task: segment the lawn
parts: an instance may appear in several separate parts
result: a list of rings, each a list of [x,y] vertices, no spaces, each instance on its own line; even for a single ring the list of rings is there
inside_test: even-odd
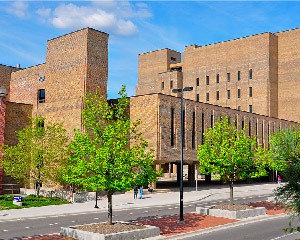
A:
[[[55,197],[42,197],[44,196],[37,197],[34,195],[30,195],[22,197],[22,207],[17,206],[13,204],[13,200],[14,196],[10,195],[0,195],[0,210],[15,209],[44,206],[51,205],[57,205],[70,203],[66,200]]]

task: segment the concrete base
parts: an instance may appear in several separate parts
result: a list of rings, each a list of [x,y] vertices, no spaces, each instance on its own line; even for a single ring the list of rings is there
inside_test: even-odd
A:
[[[160,230],[158,227],[145,225],[145,229],[139,229],[130,231],[126,231],[117,233],[106,234],[94,233],[86,231],[84,231],[76,229],[76,226],[68,227],[66,228],[62,227],[60,233],[60,235],[68,237],[70,237],[81,240],[121,240],[119,239],[126,240],[137,240],[149,238],[154,237],[156,237],[160,235]]]
[[[220,217],[235,219],[242,219],[250,217],[253,217],[266,214],[266,208],[264,207],[259,207],[251,209],[242,210],[234,211],[219,209],[212,208],[208,207],[197,207],[195,211],[199,214],[215,216]]]

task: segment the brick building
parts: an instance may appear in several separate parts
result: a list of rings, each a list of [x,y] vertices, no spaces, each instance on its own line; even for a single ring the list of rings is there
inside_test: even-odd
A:
[[[181,54],[173,50],[165,49],[139,55],[139,78],[135,97],[130,98],[130,118],[142,120],[141,130],[149,144],[155,151],[157,168],[163,168],[165,172],[176,173],[180,155],[179,143],[180,133],[180,94],[172,94],[172,89],[187,86],[194,86],[194,91],[186,93],[185,142],[185,162],[188,166],[189,182],[192,186],[195,177],[194,170],[197,163],[197,145],[201,144],[203,133],[217,121],[220,116],[229,116],[231,120],[236,120],[238,128],[249,125],[248,135],[258,135],[258,142],[268,146],[268,136],[275,131],[297,125],[300,116],[295,105],[295,114],[289,105],[291,101],[296,101],[296,95],[288,94],[289,90],[298,91],[297,74],[300,56],[297,38],[300,30],[293,30],[276,34],[266,33],[202,47],[194,45],[185,48],[181,62]],[[14,133],[28,123],[27,116],[44,116],[47,121],[64,122],[64,126],[71,137],[74,129],[82,129],[81,113],[84,94],[98,89],[105,97],[107,92],[108,64],[108,34],[90,28],[86,28],[48,41],[45,63],[24,69],[0,65],[0,87],[6,87],[6,96],[1,101],[6,104],[0,108],[0,143],[15,144],[17,139]],[[293,43],[290,47],[287,42]]]

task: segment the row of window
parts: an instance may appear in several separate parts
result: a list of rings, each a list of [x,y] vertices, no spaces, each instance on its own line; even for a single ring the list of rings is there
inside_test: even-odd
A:
[[[253,96],[252,87],[249,87],[249,97],[252,97]],[[220,92],[218,91],[216,91],[216,100],[220,100]],[[230,90],[227,90],[227,99],[230,99],[231,95]],[[241,98],[241,89],[238,89],[237,96],[239,98]],[[198,101],[199,103],[200,99],[199,94],[197,94],[196,97],[196,101]],[[209,101],[209,93],[206,93],[206,101]]]
[[[253,73],[252,69],[249,69],[249,74],[248,72],[249,76],[248,75],[249,79],[252,79],[253,77]],[[237,80],[240,81],[241,79],[241,71],[238,71],[237,74]],[[220,81],[220,74],[216,74],[216,83],[219,83]],[[206,85],[209,85],[210,83],[210,76],[206,76]],[[231,75],[228,71],[227,76],[227,82],[230,82],[231,80]],[[200,77],[196,78],[196,86],[200,86],[200,80],[199,78]]]

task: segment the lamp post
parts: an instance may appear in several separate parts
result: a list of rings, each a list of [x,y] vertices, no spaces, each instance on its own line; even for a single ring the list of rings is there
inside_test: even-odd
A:
[[[192,91],[193,89],[193,87],[183,87],[185,88],[173,89],[172,91],[173,93],[177,93],[181,92],[182,93],[181,96],[181,153],[180,172],[180,214],[179,223],[183,223],[184,222],[183,213],[183,151],[184,133],[184,91]]]

